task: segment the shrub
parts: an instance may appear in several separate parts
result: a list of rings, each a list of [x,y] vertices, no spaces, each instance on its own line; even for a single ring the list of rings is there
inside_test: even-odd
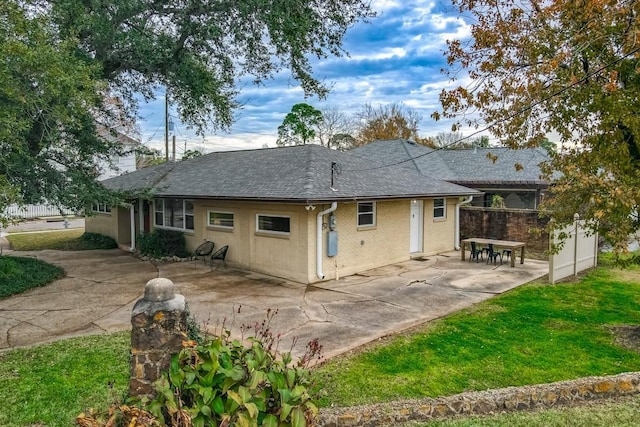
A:
[[[155,258],[160,258],[170,256],[187,257],[191,255],[186,250],[186,245],[184,236],[182,232],[173,230],[156,229],[148,234],[140,235],[138,239],[138,250],[141,255],[148,256]]]
[[[168,426],[182,426],[187,418],[194,427],[205,427],[223,425],[252,425],[273,426],[288,425],[298,427],[310,425],[317,414],[317,408],[310,395],[311,380],[307,365],[320,354],[321,347],[316,339],[307,345],[307,352],[297,363],[293,363],[290,352],[283,353],[280,358],[276,357],[278,340],[269,330],[269,320],[277,313],[268,311],[267,320],[255,325],[255,336],[247,338],[248,346],[243,345],[241,341],[230,338],[230,332],[223,327],[221,334],[203,345],[199,345],[192,341],[186,343],[182,351],[173,357],[169,372],[156,383],[157,397],[146,404],[146,409]]]
[[[4,297],[24,292],[29,289],[46,285],[63,276],[65,271],[61,268],[33,258],[0,256],[0,297]]]
[[[78,240],[85,249],[113,249],[118,247],[116,240],[109,236],[104,235],[96,233],[89,232],[85,232]]]

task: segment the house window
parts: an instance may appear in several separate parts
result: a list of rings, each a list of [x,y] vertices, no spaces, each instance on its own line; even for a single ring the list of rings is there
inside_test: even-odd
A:
[[[194,215],[193,202],[181,199],[154,199],[154,219],[156,227],[165,228],[170,228],[184,230],[194,230]]]
[[[444,198],[440,198],[438,199],[434,199],[434,210],[433,215],[434,219],[441,219],[446,218],[446,205],[445,200]]]
[[[288,235],[290,232],[290,216],[285,216],[265,215],[257,214],[256,228],[258,232],[264,232],[280,234],[284,234]]]
[[[375,220],[375,202],[359,202],[357,205],[357,223],[358,227],[375,226],[376,221]]]
[[[108,205],[104,203],[93,203],[92,206],[92,211],[102,213],[110,213],[112,208]]]
[[[227,229],[233,229],[234,225],[234,214],[230,212],[210,211],[208,213],[208,225],[212,227],[222,228]]]

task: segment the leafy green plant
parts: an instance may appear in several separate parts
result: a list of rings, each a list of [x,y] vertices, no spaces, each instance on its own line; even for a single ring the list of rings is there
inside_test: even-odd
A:
[[[86,249],[113,249],[119,247],[115,239],[109,236],[103,235],[98,233],[86,232],[77,240],[83,244]]]
[[[506,206],[505,202],[503,197],[497,194],[493,194],[491,200],[491,207],[494,208],[505,208]]]
[[[46,285],[59,278],[64,276],[64,269],[47,263],[34,258],[22,257],[18,257],[0,256],[0,298],[24,292],[29,289]]]
[[[255,335],[244,340],[249,344],[244,346],[242,340],[232,339],[228,329],[222,328],[222,332],[203,346],[190,341],[172,360],[169,372],[156,383],[157,397],[146,404],[146,409],[168,426],[183,426],[186,418],[194,427],[204,427],[224,425],[251,426],[289,426],[300,427],[308,425],[317,414],[317,408],[309,391],[312,385],[308,365],[320,355],[321,347],[316,340],[309,343],[305,355],[295,364],[289,351],[277,356],[278,337],[274,337],[269,328],[269,322],[278,311],[268,311],[266,320],[251,327],[243,327],[243,334],[253,328]]]
[[[160,258],[170,256],[186,257],[191,255],[186,249],[186,243],[183,233],[178,231],[172,230],[156,229],[148,234],[143,234],[138,237],[138,247],[140,255],[149,256],[155,258]]]

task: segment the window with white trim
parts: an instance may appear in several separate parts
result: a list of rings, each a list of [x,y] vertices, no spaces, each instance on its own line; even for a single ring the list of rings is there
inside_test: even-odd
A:
[[[234,213],[230,212],[214,211],[208,211],[208,226],[217,228],[232,229],[234,228]]]
[[[256,219],[256,231],[276,234],[287,235],[289,234],[291,229],[290,218],[289,216],[271,215],[257,214]]]
[[[194,230],[194,224],[193,202],[182,199],[154,199],[154,226],[161,228],[169,228],[183,230]]]
[[[440,199],[434,199],[433,204],[434,208],[433,215],[434,219],[442,219],[446,218],[446,199],[442,198],[438,198]]]
[[[362,227],[375,226],[376,222],[376,202],[358,202],[357,207],[357,223],[358,227]]]
[[[92,206],[92,211],[100,213],[111,213],[111,207],[108,205],[104,203],[93,203]]]

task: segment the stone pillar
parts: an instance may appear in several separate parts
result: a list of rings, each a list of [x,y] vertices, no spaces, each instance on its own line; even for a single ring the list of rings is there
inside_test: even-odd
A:
[[[154,393],[153,384],[164,372],[168,372],[172,356],[182,350],[182,342],[186,340],[187,322],[187,313],[184,295],[175,294],[174,285],[171,280],[164,278],[151,279],[146,285],[144,297],[136,302],[133,309],[131,318],[132,326],[129,395],[138,397],[147,396],[152,397]]]

